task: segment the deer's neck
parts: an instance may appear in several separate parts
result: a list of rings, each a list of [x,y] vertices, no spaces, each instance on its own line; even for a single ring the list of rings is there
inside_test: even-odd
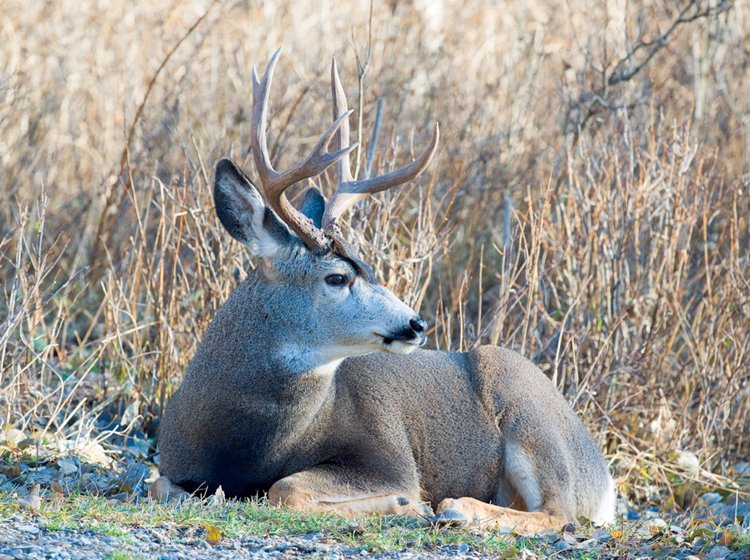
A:
[[[281,343],[275,354],[276,369],[283,371],[285,376],[301,378],[310,375],[332,376],[344,358],[335,356],[292,342]]]
[[[256,391],[250,398],[247,409],[256,421],[262,420],[268,431],[269,457],[277,456],[280,460],[301,441],[309,438],[310,430],[316,422],[325,422],[333,408],[336,391],[335,382],[335,371],[343,359],[328,361],[314,353],[286,344],[276,348],[271,359],[267,353],[263,362],[263,367],[253,373]],[[256,390],[263,386],[262,392]]]
[[[279,311],[279,295],[254,272],[243,284],[236,289],[216,316],[191,367],[195,374],[191,382],[200,391],[218,391],[240,407],[250,424],[267,426],[271,438],[283,437],[296,438],[331,405],[335,391],[335,370],[342,361],[341,356],[333,356],[305,342],[305,337],[294,324],[290,324],[290,318],[304,311],[305,301],[294,301],[295,294],[290,294],[284,302],[289,306],[291,299],[297,306]]]

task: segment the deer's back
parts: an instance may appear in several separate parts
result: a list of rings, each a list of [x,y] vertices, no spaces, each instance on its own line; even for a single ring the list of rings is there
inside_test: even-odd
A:
[[[495,501],[499,482],[504,476],[504,461],[510,448],[529,450],[538,459],[550,462],[542,467],[553,478],[570,480],[582,512],[589,512],[598,502],[598,498],[610,482],[606,466],[591,436],[563,396],[537,366],[516,352],[498,347],[484,346],[468,353],[452,353],[418,350],[406,356],[379,353],[346,360],[338,371],[338,382],[354,404],[347,407],[368,419],[368,425],[395,433],[404,429],[410,448],[403,453],[413,453],[425,497],[435,502],[447,497],[469,496],[485,501]],[[555,484],[552,479],[542,484]]]

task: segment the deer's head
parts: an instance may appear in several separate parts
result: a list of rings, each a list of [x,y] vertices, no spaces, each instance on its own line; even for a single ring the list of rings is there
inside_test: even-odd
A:
[[[309,155],[282,172],[277,172],[271,164],[266,141],[266,121],[269,90],[279,51],[275,51],[261,82],[253,68],[253,112],[251,130],[251,146],[263,197],[246,175],[230,160],[222,159],[217,164],[214,194],[217,216],[230,234],[247,247],[258,259],[258,297],[264,298],[265,310],[274,317],[274,323],[289,332],[279,334],[316,350],[320,364],[378,350],[406,353],[425,343],[427,325],[414,311],[378,282],[369,266],[362,262],[346,243],[338,222],[340,216],[364,196],[400,185],[418,176],[428,165],[437,147],[439,131],[436,125],[432,141],[426,150],[413,162],[385,175],[359,180],[353,179],[348,156],[357,145],[349,145],[349,112],[334,61],[331,70],[334,122],[315,145]],[[293,184],[318,175],[337,162],[339,184],[336,192],[327,204],[316,188],[306,192],[301,212],[291,205],[283,192]],[[334,151],[327,151],[332,142]]]

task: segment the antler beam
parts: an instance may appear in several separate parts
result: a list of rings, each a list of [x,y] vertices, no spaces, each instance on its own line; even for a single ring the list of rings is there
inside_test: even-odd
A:
[[[304,179],[317,176],[330,166],[345,157],[356,148],[357,143],[345,147],[339,142],[335,152],[329,152],[328,148],[337,132],[343,126],[348,127],[348,118],[352,111],[344,111],[320,138],[307,157],[298,161],[283,172],[276,171],[271,163],[267,145],[266,126],[268,107],[268,96],[276,63],[281,49],[277,49],[271,57],[262,80],[258,79],[255,66],[252,71],[253,87],[253,110],[251,130],[251,147],[254,160],[267,203],[272,210],[291,228],[310,250],[317,253],[326,251],[330,245],[328,237],[305,216],[293,207],[286,198],[285,191],[292,185]]]

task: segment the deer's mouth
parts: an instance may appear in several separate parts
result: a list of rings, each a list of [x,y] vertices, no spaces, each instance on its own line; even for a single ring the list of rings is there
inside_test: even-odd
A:
[[[384,335],[376,333],[376,336],[382,340],[381,347],[385,351],[394,353],[405,354],[410,352],[426,343],[426,336],[422,334],[414,336],[414,333],[403,333]]]

